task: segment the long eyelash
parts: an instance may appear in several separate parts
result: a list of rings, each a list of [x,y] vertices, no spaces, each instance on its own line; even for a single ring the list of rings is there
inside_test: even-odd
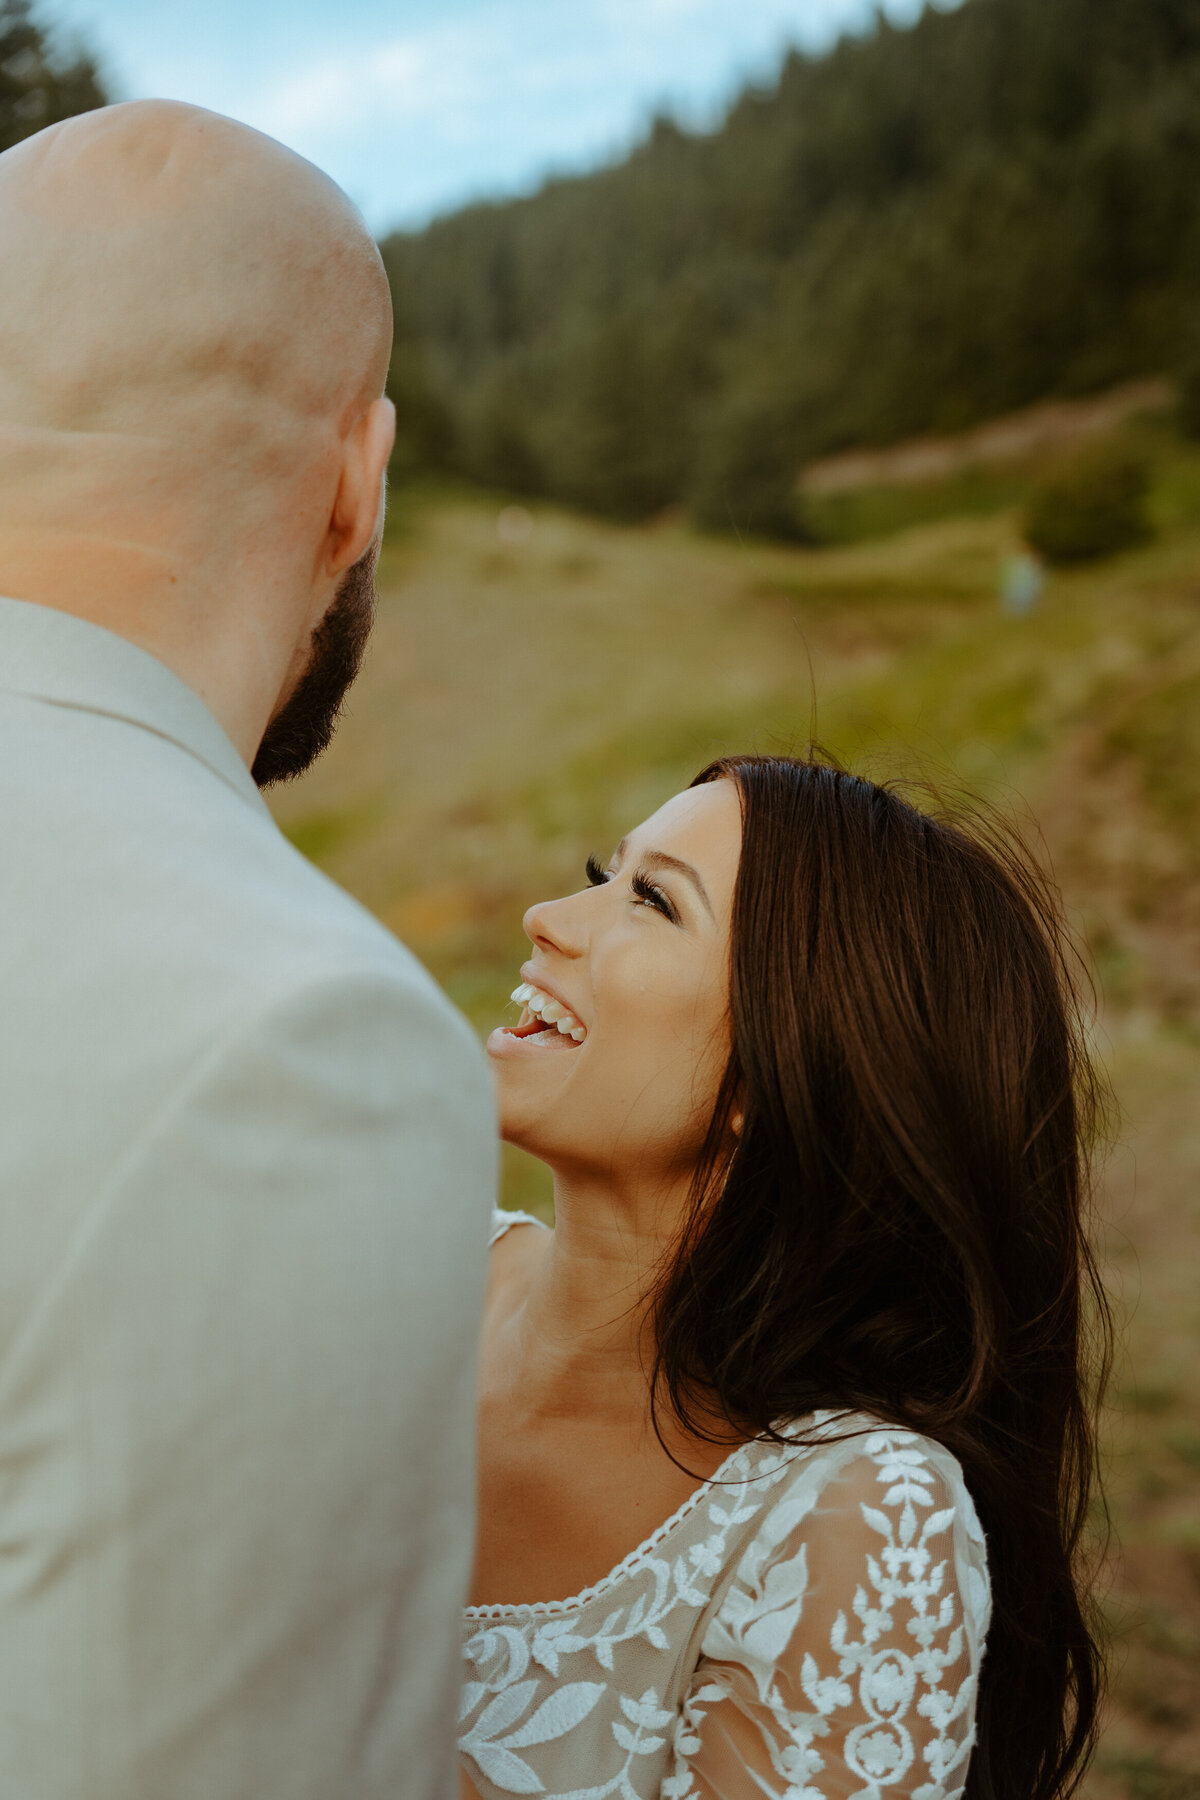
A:
[[[651,906],[672,922],[677,922],[677,913],[665,891],[639,870],[634,872],[630,879],[630,887],[637,899]],[[587,879],[592,886],[607,885],[612,878],[611,873],[594,854],[589,854],[585,863]]]
[[[663,889],[653,882],[640,871],[635,871],[631,878],[631,889],[638,898],[658,910],[671,922],[676,922],[678,916],[673,905]]]

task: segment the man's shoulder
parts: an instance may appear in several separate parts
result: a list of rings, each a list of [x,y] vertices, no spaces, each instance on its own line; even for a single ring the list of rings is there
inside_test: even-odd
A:
[[[252,787],[237,788],[184,749],[134,725],[41,707],[19,722],[21,740],[29,743],[24,780],[0,770],[0,801],[8,827],[0,851],[0,883],[20,961],[5,969],[10,1004],[22,1018],[22,1030],[59,1031],[66,1017],[105,1020],[111,1038],[127,1047],[211,1040],[213,1032],[280,995],[327,992],[360,976],[415,1008],[460,1023],[417,960],[368,910],[304,857],[283,835]]]
[[[26,831],[26,864],[33,879],[53,880],[63,864],[86,862],[88,880],[75,896],[99,932],[132,933],[142,946],[165,939],[178,950],[197,936],[218,946],[229,959],[265,957],[270,964],[292,954],[310,968],[355,957],[406,963],[405,953],[376,918],[306,858],[285,837],[249,781],[239,789],[181,747],[119,723],[113,731],[97,733],[107,755],[89,767],[56,768],[42,781]]]
[[[433,1033],[428,1045],[458,1037],[478,1048],[466,1024],[413,953],[361,903],[296,850],[269,820],[263,820],[250,841],[237,845],[237,853],[197,867],[190,863],[179,884],[186,900],[173,924],[169,956],[210,973],[225,991],[231,1019],[260,1008],[361,1010],[369,994],[373,1006],[416,1031]]]
[[[349,896],[330,882],[331,896],[319,895],[311,917],[299,906],[275,934],[242,919],[240,939],[226,950],[239,972],[236,981],[225,980],[224,1028],[232,1039],[273,1026],[301,1032],[346,1031],[348,1044],[389,1041],[430,1066],[445,1058],[482,1065],[484,1060],[476,1034],[413,953]]]
[[[420,964],[368,908],[308,859],[286,837],[267,814],[241,821],[222,842],[211,845],[207,856],[197,858],[186,848],[182,851],[181,883],[191,898],[192,927],[203,930],[215,901],[214,886],[224,893],[224,926],[229,947],[242,956],[295,959],[304,978],[320,982],[330,971],[359,967],[390,975],[403,983],[433,986]]]
[[[235,1033],[255,1015],[316,1030],[316,1021],[344,1021],[349,1042],[365,1042],[371,1030],[430,1064],[482,1064],[481,1050],[472,1030],[414,954],[361,903],[300,853],[266,816],[262,815],[238,830],[214,857],[187,861],[178,885],[188,902],[172,925],[173,943],[167,951],[193,988],[220,991],[225,1028]]]

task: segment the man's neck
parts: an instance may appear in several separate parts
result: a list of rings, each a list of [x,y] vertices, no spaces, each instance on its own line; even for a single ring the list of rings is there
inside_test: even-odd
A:
[[[195,567],[179,549],[83,530],[44,531],[0,520],[0,593],[78,617],[121,636],[161,662],[197,694],[222,727],[249,768],[288,672],[287,661],[265,633],[253,631],[251,608],[239,610],[226,582],[213,570]]]

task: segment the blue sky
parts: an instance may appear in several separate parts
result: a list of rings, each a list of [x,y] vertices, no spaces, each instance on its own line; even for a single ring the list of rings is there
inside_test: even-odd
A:
[[[291,0],[49,0],[37,8],[96,51],[118,98],[163,95],[210,106],[269,132],[328,170],[361,207],[375,230],[417,223],[472,198],[525,191],[549,172],[585,168],[628,147],[656,108],[669,107],[690,123],[709,123],[745,79],[770,75],[788,41],[815,48],[871,16],[868,0]],[[884,9],[899,22],[919,12],[919,0],[885,0]]]

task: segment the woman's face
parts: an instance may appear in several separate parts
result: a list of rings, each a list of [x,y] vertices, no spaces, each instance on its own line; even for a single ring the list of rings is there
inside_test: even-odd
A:
[[[741,803],[732,781],[720,780],[675,796],[622,842],[605,869],[588,870],[593,884],[574,895],[530,907],[523,922],[534,950],[521,971],[522,1016],[517,1026],[493,1030],[487,1046],[496,1080],[502,1135],[559,1170],[656,1185],[690,1175],[697,1161],[730,1051],[728,1007],[731,912],[741,844]]]

